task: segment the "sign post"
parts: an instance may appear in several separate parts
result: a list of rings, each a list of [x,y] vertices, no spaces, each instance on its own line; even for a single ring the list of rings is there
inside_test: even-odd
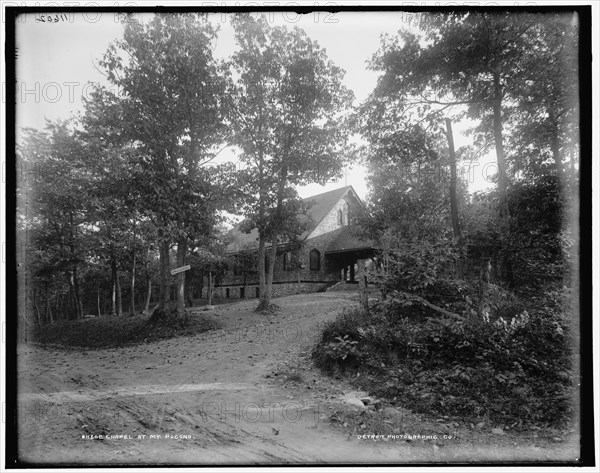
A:
[[[171,275],[174,275],[188,270],[192,268],[191,267],[190,265],[186,265],[172,270],[170,271]]]

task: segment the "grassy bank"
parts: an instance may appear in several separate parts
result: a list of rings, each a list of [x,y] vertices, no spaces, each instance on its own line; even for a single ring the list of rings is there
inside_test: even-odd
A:
[[[42,344],[50,344],[68,347],[95,348],[104,348],[125,346],[181,336],[193,335],[220,328],[222,324],[211,315],[195,315],[184,318],[172,318],[160,323],[152,323],[149,316],[139,315],[128,317],[105,317],[71,321],[63,321],[50,325],[38,327],[34,330],[33,341]]]

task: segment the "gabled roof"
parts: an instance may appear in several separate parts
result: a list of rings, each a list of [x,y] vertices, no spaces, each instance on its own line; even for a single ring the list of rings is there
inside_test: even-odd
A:
[[[325,250],[325,254],[334,253],[343,253],[348,251],[365,250],[370,250],[376,248],[375,243],[371,240],[363,240],[354,234],[355,229],[351,226],[346,226],[335,239],[328,246]]]
[[[351,190],[356,197],[356,193],[352,187],[353,186],[346,186],[344,187],[303,199],[303,202],[308,205],[307,216],[309,220],[307,228],[300,236],[300,240],[304,240],[321,222],[329,213],[336,204]]]
[[[299,217],[307,222],[307,228],[299,237],[300,241],[305,240],[319,224],[329,213],[336,204],[350,191],[359,199],[351,185],[340,188],[303,199],[303,202],[309,206],[306,215]],[[249,233],[244,233],[240,231],[239,224],[228,233],[231,240],[226,250],[229,253],[240,251],[244,247],[257,245],[258,240],[258,230],[254,229]]]

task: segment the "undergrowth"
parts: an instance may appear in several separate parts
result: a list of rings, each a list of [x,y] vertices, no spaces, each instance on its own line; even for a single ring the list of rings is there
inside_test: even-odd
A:
[[[188,316],[168,317],[160,321],[153,321],[148,315],[137,315],[130,317],[107,317],[70,321],[62,321],[55,324],[37,327],[34,332],[33,341],[42,344],[53,344],[68,347],[99,348],[119,347],[180,336],[193,335],[222,327],[220,322],[210,316],[198,315]]]
[[[367,314],[358,308],[348,309],[325,327],[321,339],[311,354],[316,366],[328,373],[341,373],[352,377],[361,388],[416,412],[438,416],[447,415],[470,419],[489,419],[497,424],[510,425],[538,424],[559,425],[568,419],[570,408],[569,387],[573,384],[570,373],[569,325],[563,315],[564,304],[558,300],[565,295],[555,290],[542,299],[533,301],[519,300],[512,295],[495,304],[494,317],[487,321],[468,313],[468,303],[464,321],[446,318],[415,304],[405,305],[389,302],[378,305]]]

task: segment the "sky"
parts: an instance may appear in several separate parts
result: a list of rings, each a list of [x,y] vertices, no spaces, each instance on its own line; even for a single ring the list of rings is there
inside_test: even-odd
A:
[[[106,83],[98,65],[99,60],[110,43],[121,36],[123,27],[118,13],[90,11],[86,13],[69,13],[57,22],[43,22],[40,14],[23,15],[17,23],[17,127],[43,128],[46,120],[65,119],[82,111],[82,97],[91,91],[90,83]],[[270,24],[302,28],[325,49],[330,59],[346,71],[344,82],[354,93],[357,104],[365,100],[376,85],[377,73],[367,69],[366,63],[379,48],[381,34],[396,34],[398,30],[414,28],[416,13],[398,12],[322,12],[300,15],[290,11],[266,13]],[[347,185],[352,185],[362,199],[367,198],[368,190],[364,167],[356,165],[345,170],[343,178],[323,186],[315,184],[297,188],[301,197],[306,197]],[[227,58],[236,48],[229,20],[231,14],[216,13],[209,16],[209,20],[219,25],[220,30],[214,52],[217,58]],[[490,155],[481,158],[477,167],[463,170],[468,178],[470,191],[485,189],[491,185],[487,177],[494,173],[495,156]],[[466,124],[456,123],[454,127],[456,149],[470,142],[463,134]],[[235,161],[234,153],[225,151],[219,159]]]

